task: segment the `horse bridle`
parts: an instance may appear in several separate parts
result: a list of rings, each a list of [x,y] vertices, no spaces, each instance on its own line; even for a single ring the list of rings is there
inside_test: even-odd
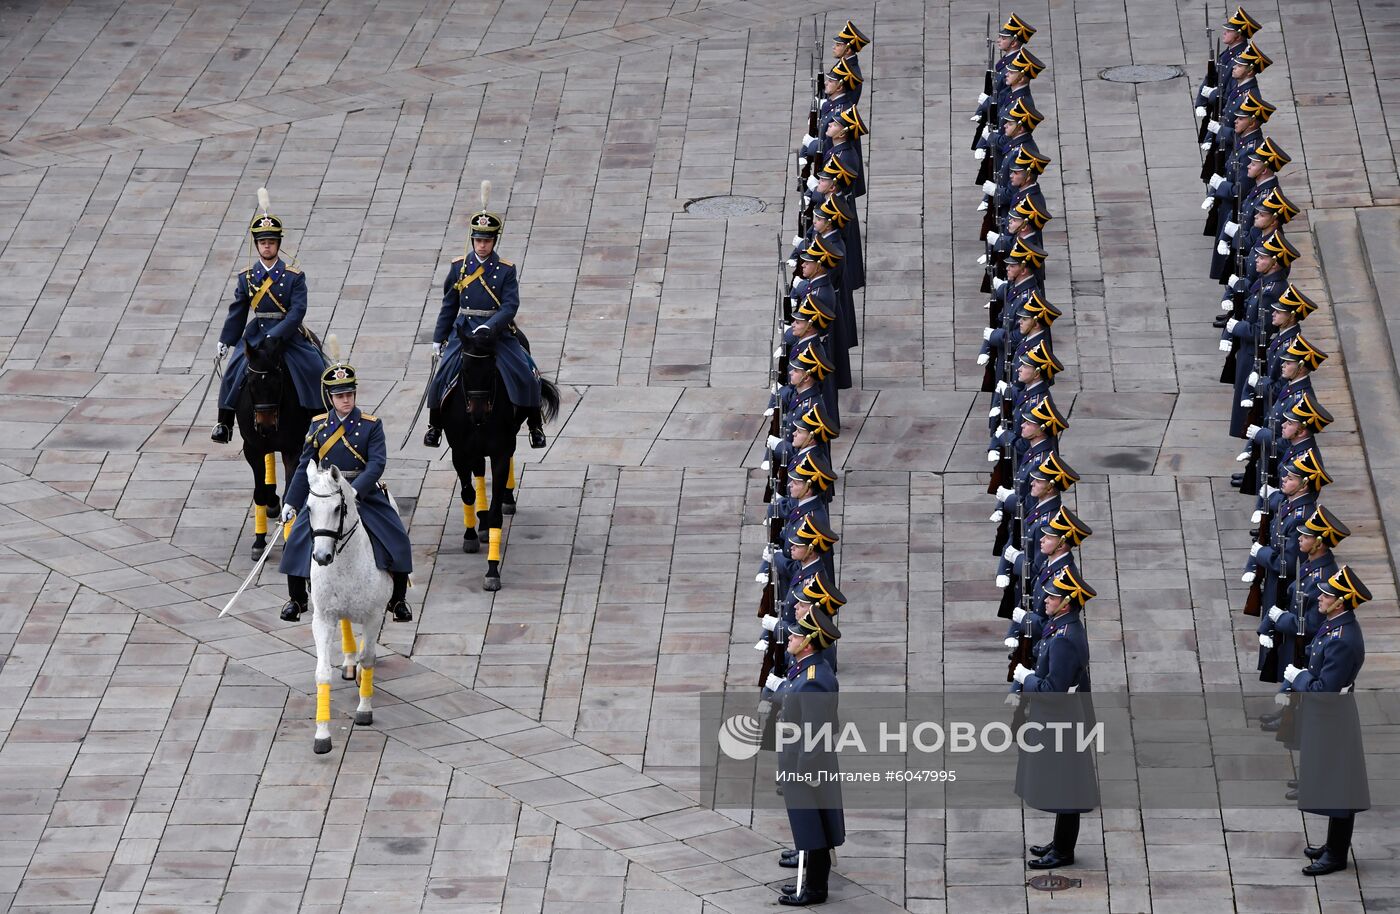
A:
[[[339,503],[335,510],[338,518],[337,526],[335,530],[312,528],[311,533],[312,539],[324,536],[332,538],[335,543],[332,554],[337,557],[344,549],[360,522],[359,517],[349,531],[344,530],[345,519],[348,512],[347,502],[343,488],[334,493],[328,493],[318,492],[312,488],[310,494],[318,497],[329,498],[338,496]]]

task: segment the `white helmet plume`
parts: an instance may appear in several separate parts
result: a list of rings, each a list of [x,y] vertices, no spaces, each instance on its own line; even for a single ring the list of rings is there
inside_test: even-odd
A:
[[[488,179],[481,182],[480,190],[482,209],[486,211],[489,207],[489,201],[491,190],[491,183]]]
[[[341,360],[341,347],[337,335],[333,333],[327,336],[324,348],[325,352],[329,357],[332,363],[339,363]]]
[[[259,206],[262,214],[267,215],[270,211],[270,199],[268,191],[265,187],[260,187],[257,191],[257,197]]]

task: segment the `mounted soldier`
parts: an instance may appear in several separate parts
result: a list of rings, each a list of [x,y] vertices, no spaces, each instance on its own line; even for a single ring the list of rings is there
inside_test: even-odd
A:
[[[423,439],[425,446],[437,448],[442,440],[442,403],[460,378],[464,337],[480,337],[484,341],[494,341],[496,364],[512,404],[525,411],[531,448],[543,448],[548,443],[543,428],[541,378],[528,349],[528,341],[514,324],[519,305],[517,270],[513,263],[500,259],[495,249],[503,228],[503,219],[487,210],[491,182],[482,181],[482,209],[471,217],[470,244],[464,255],[453,260],[444,284],[443,302],[434,331],[434,355],[441,355],[441,362],[428,391],[429,427]]]
[[[315,338],[302,326],[307,307],[307,278],[297,266],[286,264],[280,256],[284,227],[282,219],[270,213],[269,199],[265,189],[259,189],[260,212],[250,223],[251,244],[256,250],[257,262],[238,274],[234,297],[219,340],[219,356],[231,354],[220,387],[218,420],[210,439],[221,444],[231,441],[235,414],[248,372],[248,356],[251,351],[262,362],[283,364],[295,387],[299,404],[312,414],[322,411],[320,376],[326,365]]]

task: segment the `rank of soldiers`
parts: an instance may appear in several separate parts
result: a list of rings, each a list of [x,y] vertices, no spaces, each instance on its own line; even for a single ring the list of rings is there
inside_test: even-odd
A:
[[[1289,278],[1300,253],[1285,231],[1301,210],[1285,193],[1279,176],[1293,160],[1266,128],[1277,106],[1269,101],[1258,79],[1273,61],[1256,37],[1264,25],[1239,6],[1220,25],[1218,46],[1210,22],[1206,32],[1212,55],[1195,99],[1203,159],[1201,177],[1206,186],[1204,234],[1213,241],[1208,274],[1224,287],[1212,325],[1221,331],[1219,346],[1225,360],[1219,380],[1231,388],[1229,434],[1242,441],[1232,485],[1253,501],[1254,540],[1241,579],[1250,586],[1242,612],[1258,619],[1258,679],[1279,685],[1279,712],[1262,716],[1261,726],[1309,757],[1309,730],[1293,711],[1300,693],[1345,693],[1353,689],[1364,658],[1364,641],[1354,610],[1372,597],[1358,574],[1332,551],[1351,533],[1343,520],[1321,503],[1324,489],[1333,481],[1324,464],[1320,437],[1333,419],[1313,385],[1313,376],[1329,356],[1304,334],[1303,323],[1319,306]],[[1329,818],[1325,842],[1305,847],[1305,875],[1318,876],[1346,869],[1356,809],[1313,809],[1303,808]],[[1288,783],[1287,798],[1297,800],[1297,780]]]
[[[849,351],[856,346],[858,321],[853,293],[865,286],[857,202],[865,193],[863,139],[870,129],[858,106],[864,85],[859,55],[871,39],[849,20],[832,39],[830,64],[818,73],[813,53],[812,92],[807,128],[796,151],[797,232],[781,261],[775,303],[772,397],[766,413],[766,537],[756,577],[760,586],[756,649],[761,652],[757,680],[767,727],[799,721],[806,693],[836,693],[838,613],[847,600],[838,587],[835,550],[840,540],[829,511],[839,478],[832,457],[832,441],[840,435],[839,391],[852,387]],[[797,880],[783,888],[779,903],[792,907],[825,902],[834,849],[844,843],[845,831],[839,782],[783,784],[794,847],[781,853],[778,865],[797,870]],[[780,752],[780,768],[794,770],[813,763],[795,750]]]

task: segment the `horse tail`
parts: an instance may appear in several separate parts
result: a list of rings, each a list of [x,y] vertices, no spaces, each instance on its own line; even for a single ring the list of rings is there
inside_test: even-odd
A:
[[[561,403],[559,389],[552,381],[546,378],[541,378],[542,417],[545,422],[552,422],[558,415]]]

